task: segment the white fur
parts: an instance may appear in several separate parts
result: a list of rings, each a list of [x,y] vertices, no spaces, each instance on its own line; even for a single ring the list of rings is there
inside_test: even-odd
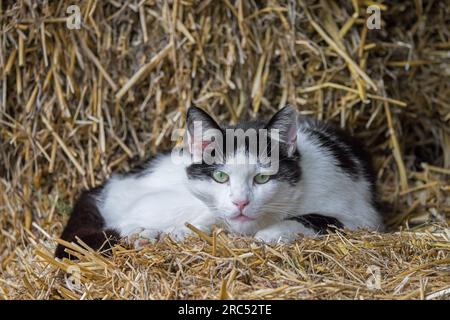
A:
[[[138,228],[155,229],[165,233],[181,233],[186,230],[185,223],[187,222],[210,226],[214,223],[214,219],[209,210],[203,203],[189,192],[189,185],[183,165],[175,165],[170,156],[164,156],[157,159],[149,174],[142,176],[113,176],[106,185],[99,199],[99,209],[105,220],[106,227],[117,230],[123,236],[127,236],[135,232]]]
[[[332,155],[322,148],[311,138],[307,135],[303,134],[299,134],[299,139],[298,143],[302,156],[301,163],[303,170],[302,178],[300,183],[303,194],[299,202],[299,213],[313,212],[326,215],[333,216],[339,220],[347,227],[351,229],[355,229],[359,227],[366,227],[372,229],[379,229],[381,226],[381,220],[379,215],[373,207],[370,200],[371,198],[369,181],[362,179],[354,181],[340,168],[333,164],[333,160]]]
[[[369,183],[365,180],[354,181],[337,166],[333,164],[333,157],[300,127],[297,132],[296,145],[301,155],[302,176],[298,187],[293,187],[287,183],[273,180],[263,184],[253,184],[254,175],[265,172],[256,165],[246,164],[227,164],[221,169],[229,175],[229,183],[218,183],[212,180],[189,180],[186,174],[187,164],[175,164],[170,155],[159,157],[146,174],[139,176],[113,176],[107,184],[98,200],[98,205],[107,227],[117,230],[123,237],[138,234],[140,238],[157,238],[162,232],[174,235],[176,239],[182,239],[189,231],[185,226],[186,221],[207,231],[213,224],[221,224],[231,232],[253,236],[266,242],[293,241],[298,234],[315,235],[312,230],[293,220],[285,220],[286,217],[313,213],[331,216],[339,220],[348,228],[366,227],[372,229],[379,229],[382,225],[378,214],[371,204],[370,200]],[[255,221],[236,221],[231,219],[239,214],[239,209],[232,203],[247,198],[250,202],[243,212]],[[236,157],[244,157],[244,153],[238,152]]]

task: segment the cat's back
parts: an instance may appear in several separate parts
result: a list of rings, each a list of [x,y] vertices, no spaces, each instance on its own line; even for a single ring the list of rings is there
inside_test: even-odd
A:
[[[301,210],[307,213],[319,211],[323,213],[337,213],[339,219],[351,228],[362,226],[374,227],[380,224],[378,214],[375,209],[376,199],[375,177],[371,162],[371,158],[361,143],[351,135],[342,130],[322,121],[307,117],[298,117],[298,147],[301,157],[303,200],[301,204]]]
[[[299,147],[300,151],[306,148],[305,152],[310,152],[317,153],[316,158],[317,162],[321,159],[338,168],[340,172],[344,174],[353,180],[358,180],[362,179],[366,180],[372,184],[375,182],[375,178],[371,158],[363,144],[347,132],[329,123],[308,117],[298,117],[298,129]],[[310,144],[310,148],[306,147]]]
[[[182,163],[177,163],[176,159],[174,160],[170,152],[163,152],[151,158],[144,163],[123,174],[115,174],[107,181],[97,199],[101,213],[105,217],[113,217],[120,216],[122,212],[128,209],[141,198],[148,194],[166,192],[168,193],[185,191],[186,175]]]

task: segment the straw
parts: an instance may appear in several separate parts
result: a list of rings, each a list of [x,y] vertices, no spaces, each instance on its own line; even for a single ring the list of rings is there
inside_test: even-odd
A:
[[[335,299],[449,299],[450,215],[450,73],[449,64],[450,8],[437,1],[277,1],[63,1],[45,1],[35,6],[29,1],[3,2],[1,12],[0,59],[0,299]],[[75,201],[81,191],[100,185],[114,172],[124,172],[160,151],[172,147],[171,133],[184,125],[186,109],[194,103],[225,123],[235,123],[244,119],[265,119],[285,104],[292,104],[301,114],[322,119],[345,129],[362,141],[373,155],[383,213],[388,226],[388,233],[347,230],[313,239],[306,237],[293,243],[268,246],[249,238],[238,237],[217,229],[210,235],[188,224],[194,235],[179,243],[168,237],[139,251],[123,243],[115,246],[109,256],[103,256],[79,241],[66,247],[79,261],[56,261],[52,254]],[[381,6],[381,29],[370,29],[366,23],[368,5]],[[67,6],[75,4],[81,9],[81,29],[69,29]]]

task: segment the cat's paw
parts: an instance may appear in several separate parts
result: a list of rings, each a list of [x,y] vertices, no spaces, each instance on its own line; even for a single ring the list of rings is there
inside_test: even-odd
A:
[[[140,249],[150,244],[154,244],[158,241],[161,234],[162,233],[158,230],[154,229],[139,228],[130,233],[126,238],[126,239],[128,243],[133,245],[134,248],[139,249]]]
[[[168,234],[173,240],[178,241],[182,241],[189,236],[195,234],[190,229],[184,226],[183,227],[177,228],[169,232],[168,233]]]
[[[200,231],[208,235],[210,235],[212,232],[212,225],[208,225],[194,224],[193,226]]]
[[[297,238],[298,238],[298,234],[287,234],[282,230],[268,229],[264,229],[257,232],[254,237],[258,240],[268,244],[289,243],[293,241]]]
[[[314,236],[315,234],[314,230],[307,228],[301,224],[297,222],[291,221],[283,221],[268,227],[257,232],[254,237],[259,240],[270,244],[285,243],[289,243],[294,241],[303,236]]]
[[[174,241],[182,241],[188,237],[194,235],[196,235],[196,233],[192,231],[192,230],[185,226],[181,226],[183,227],[176,228],[168,233]],[[207,234],[211,234],[211,227],[204,225],[194,225],[197,229]]]

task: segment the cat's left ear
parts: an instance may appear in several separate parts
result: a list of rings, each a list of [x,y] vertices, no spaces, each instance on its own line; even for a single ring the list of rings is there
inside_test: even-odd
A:
[[[219,125],[214,120],[210,115],[201,109],[196,107],[189,107],[187,114],[186,123],[188,134],[188,140],[189,148],[191,153],[197,156],[201,156],[204,149],[209,146],[212,142],[217,140],[222,133]]]
[[[277,112],[270,120],[266,126],[266,129],[268,129],[270,135],[271,129],[278,130],[279,140],[287,146],[287,150],[288,156],[292,156],[296,149],[297,145],[297,129],[298,131],[297,117],[298,115],[296,110],[292,106],[288,105]]]

